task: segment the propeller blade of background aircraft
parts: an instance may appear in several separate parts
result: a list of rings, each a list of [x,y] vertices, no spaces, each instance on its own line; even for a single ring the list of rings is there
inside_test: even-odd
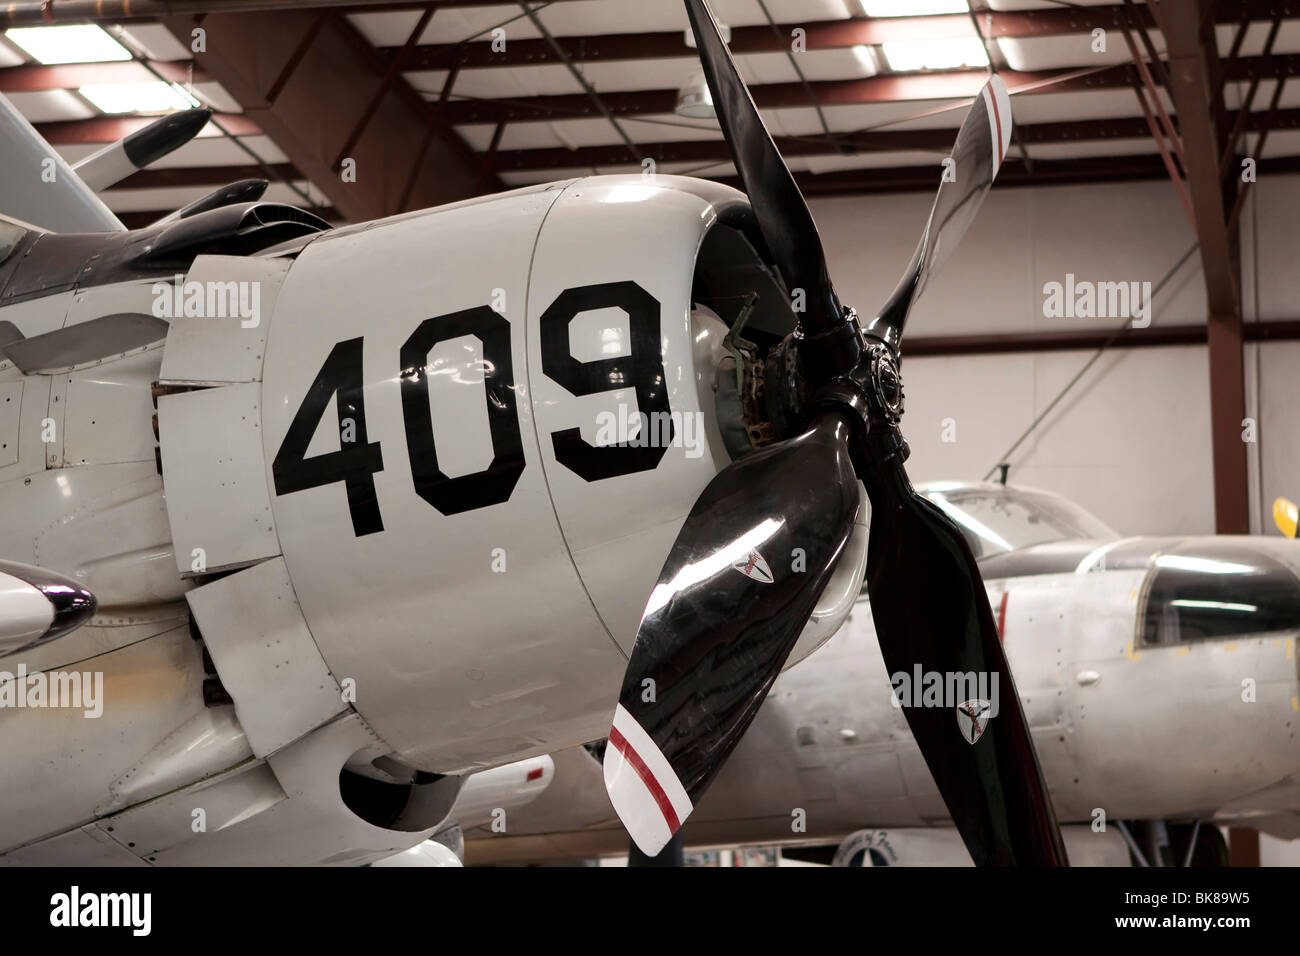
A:
[[[829,411],[805,434],[742,458],[719,473],[699,497],[675,542],[648,603],[629,662],[604,761],[605,781],[612,803],[639,849],[654,857],[679,828],[747,728],[798,639],[848,542],[861,497],[848,450],[846,420]]]
[[[196,108],[177,112],[161,117],[143,128],[75,163],[72,170],[91,188],[97,191],[114,185],[192,140],[205,126],[212,114],[212,109]]]
[[[961,241],[991,188],[1010,145],[1013,126],[1010,98],[1002,79],[994,74],[976,99],[959,132],[949,163],[945,164],[943,178],[924,232],[915,254],[899,284],[877,317],[865,326],[868,333],[876,335],[897,350],[909,314],[931,276],[941,267]]]
[[[704,0],[686,0],[686,5],[722,129],[766,243],[790,293],[802,288],[807,294],[807,311],[800,318],[805,334],[837,327],[843,323],[842,312],[829,278],[823,247],[815,224],[801,192],[765,126]]]
[[[871,611],[886,667],[891,675],[905,675],[903,712],[955,823],[977,865],[1040,865],[1065,861],[1065,851],[982,580],[966,540],[951,519],[913,490],[900,462],[894,459],[869,472],[866,483],[872,506],[867,576]],[[957,699],[944,699],[941,706],[922,705],[921,675],[936,675],[944,688],[958,688]]]
[[[1279,498],[1274,502],[1273,513],[1275,524],[1284,535],[1290,538],[1297,538],[1297,527],[1300,523],[1300,510],[1295,503],[1285,498]]]

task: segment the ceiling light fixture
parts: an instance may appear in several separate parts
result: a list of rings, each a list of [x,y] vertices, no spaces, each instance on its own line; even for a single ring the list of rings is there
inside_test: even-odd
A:
[[[131,59],[131,53],[100,27],[93,25],[63,25],[8,29],[5,34],[6,38],[43,65],[124,61]]]
[[[696,70],[688,79],[678,92],[675,113],[679,116],[691,119],[716,119],[716,112],[711,91],[702,70]]]
[[[851,49],[861,67],[866,71],[868,75],[874,75],[879,72],[879,66],[873,53],[871,47],[864,45],[855,45]]]
[[[919,41],[898,41],[882,43],[882,49],[890,68],[896,71],[913,71],[925,69],[953,69],[963,67],[989,67],[989,59],[986,49],[977,37]]]
[[[135,113],[161,113],[198,107],[199,101],[178,84],[156,81],[141,83],[95,84],[81,87],[78,92],[104,113],[112,114]]]
[[[970,8],[967,0],[858,0],[865,15],[872,17],[894,17],[960,13],[968,13]]]

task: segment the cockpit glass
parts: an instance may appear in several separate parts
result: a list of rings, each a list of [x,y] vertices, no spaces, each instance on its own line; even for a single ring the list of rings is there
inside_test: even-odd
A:
[[[1280,561],[1238,544],[1226,543],[1188,545],[1156,556],[1149,576],[1141,625],[1140,643],[1151,647],[1219,638],[1242,637],[1300,630],[1300,579]]]
[[[0,265],[4,262],[23,238],[31,230],[10,220],[0,217]]]
[[[977,558],[1050,542],[1075,539],[1115,539],[1119,534],[1076,504],[1052,495],[1015,488],[992,490],[926,490],[924,495],[952,518],[962,531]]]

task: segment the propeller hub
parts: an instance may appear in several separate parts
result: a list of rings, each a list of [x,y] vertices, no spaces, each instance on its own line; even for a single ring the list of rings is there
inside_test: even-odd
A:
[[[901,374],[897,361],[892,350],[883,344],[872,343],[868,345],[866,359],[870,366],[870,386],[874,399],[873,403],[879,415],[891,426],[898,426],[904,411],[904,392]]]
[[[896,431],[904,411],[904,393],[901,372],[893,352],[888,346],[874,339],[866,339],[863,343],[862,357],[850,371],[833,379],[817,394],[814,405],[822,407],[836,405],[849,409],[862,424],[866,433]]]
[[[892,459],[906,461],[910,450],[899,429],[904,407],[904,390],[897,358],[891,348],[877,339],[863,336],[861,359],[852,370],[833,379],[816,396],[813,406],[850,412],[849,419],[855,426],[851,444],[851,453],[859,477],[865,479],[867,472]]]

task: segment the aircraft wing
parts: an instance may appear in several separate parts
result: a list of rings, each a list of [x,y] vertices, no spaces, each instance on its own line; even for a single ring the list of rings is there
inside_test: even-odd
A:
[[[124,230],[124,226],[95,193],[73,170],[4,96],[0,94],[0,168],[6,172],[0,179],[0,214],[55,232],[111,232]]]

